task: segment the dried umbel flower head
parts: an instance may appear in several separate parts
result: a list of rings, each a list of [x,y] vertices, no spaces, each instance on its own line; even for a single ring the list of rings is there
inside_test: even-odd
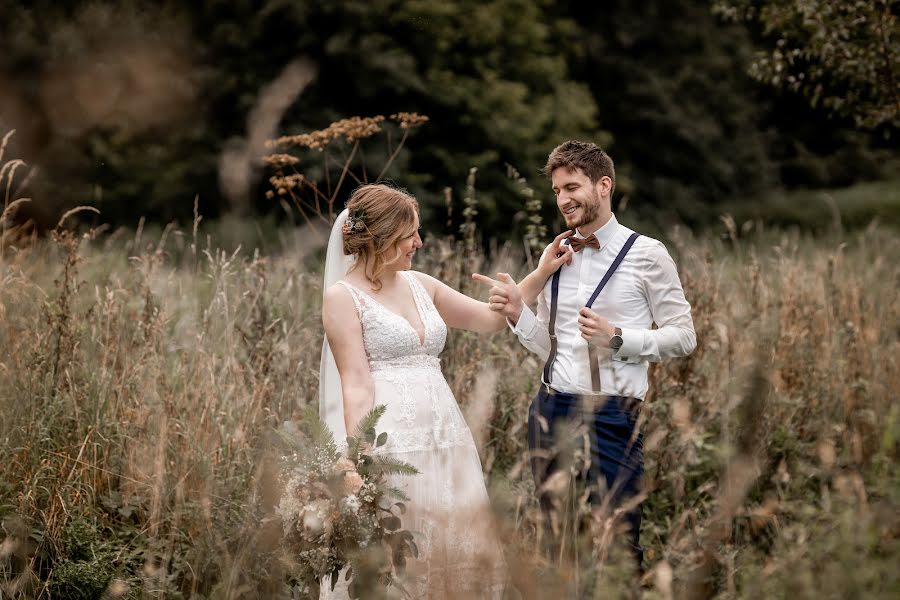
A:
[[[287,154],[272,154],[262,158],[265,165],[272,168],[281,169],[288,166],[292,166],[299,163],[300,159],[294,156]]]
[[[352,193],[347,205],[350,215],[355,217],[352,227],[343,231],[343,253],[357,258],[354,268],[362,264],[367,277],[375,290],[381,289],[380,275],[401,259],[402,255],[397,247],[399,241],[415,233],[419,223],[419,208],[416,199],[404,191],[382,184],[368,184],[358,188]],[[361,219],[364,225],[364,229],[358,230],[356,223]]]
[[[416,113],[404,112],[399,112],[394,114],[390,115],[390,119],[397,122],[402,130],[419,126],[430,120],[427,116]]]
[[[269,178],[269,181],[276,193],[280,196],[288,195],[294,189],[299,188],[309,180],[302,174],[292,174],[287,176],[281,175],[275,175]],[[273,196],[271,190],[266,195],[270,200]]]
[[[304,134],[289,136],[284,136],[266,142],[267,148],[283,148],[293,146],[299,146],[322,151],[331,141],[342,137],[348,142],[352,142],[369,137],[381,131],[379,124],[384,120],[384,116],[378,115],[373,117],[353,117],[334,122],[324,129]]]

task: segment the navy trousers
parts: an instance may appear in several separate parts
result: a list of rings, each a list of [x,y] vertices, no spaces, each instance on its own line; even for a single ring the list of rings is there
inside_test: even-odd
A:
[[[541,508],[548,524],[554,507],[552,492],[541,492],[542,486],[556,470],[574,468],[576,472],[576,482],[589,490],[588,500],[595,507],[608,500],[610,511],[639,493],[643,471],[643,438],[639,431],[634,435],[640,404],[639,400],[617,396],[596,399],[558,392],[542,384],[529,409],[528,432],[531,466]],[[624,515],[629,526],[628,541],[640,568],[643,561],[643,550],[639,542],[641,507],[638,505]],[[589,442],[590,459],[573,465],[573,450],[586,447],[584,434]],[[573,436],[573,431],[581,427],[582,436]]]

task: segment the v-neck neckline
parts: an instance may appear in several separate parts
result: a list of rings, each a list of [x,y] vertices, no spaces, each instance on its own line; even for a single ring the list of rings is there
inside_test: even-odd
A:
[[[422,325],[422,335],[415,327],[410,320],[389,308],[381,302],[376,299],[372,294],[350,282],[342,279],[342,281],[366,296],[385,311],[405,322],[409,328],[414,334],[417,340],[419,347],[424,347],[427,331],[424,317],[417,297],[411,281],[402,272],[397,274],[402,277],[406,282],[413,299],[417,314]]]

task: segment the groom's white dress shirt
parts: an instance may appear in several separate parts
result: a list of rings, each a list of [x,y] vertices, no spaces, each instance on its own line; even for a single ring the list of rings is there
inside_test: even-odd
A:
[[[648,388],[648,362],[691,354],[697,344],[689,304],[685,298],[674,262],[663,244],[657,240],[641,235],[637,240],[595,301],[592,310],[609,321],[612,326],[621,328],[623,344],[617,352],[601,347],[597,367],[600,371],[601,394],[644,398]],[[549,384],[554,390],[577,394],[592,394],[587,342],[581,335],[577,320],[579,313],[633,231],[619,223],[614,216],[594,233],[600,244],[599,250],[587,247],[574,254],[571,264],[561,266],[555,327],[558,349]],[[537,301],[537,316],[526,306],[513,330],[523,345],[546,361],[550,351],[549,322],[552,280],[548,280]],[[575,232],[576,237],[588,237],[581,234],[591,232]]]

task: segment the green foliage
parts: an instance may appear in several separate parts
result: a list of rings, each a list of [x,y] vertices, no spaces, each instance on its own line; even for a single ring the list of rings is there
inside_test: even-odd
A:
[[[63,541],[65,556],[69,559],[75,561],[83,561],[92,559],[96,554],[96,549],[100,547],[101,538],[100,533],[94,524],[82,519],[76,519],[69,524],[66,528]]]
[[[130,2],[100,9],[86,0],[65,8],[55,2],[28,6],[8,2],[0,34],[15,41],[0,59],[0,77],[33,78],[16,100],[23,110],[4,125],[24,129],[32,120],[48,130],[51,147],[32,142],[25,156],[41,154],[45,168],[37,184],[48,215],[57,214],[61,206],[90,201],[113,223],[132,222],[141,214],[151,219],[190,221],[193,196],[200,194],[201,214],[215,217],[227,207],[215,188],[221,150],[248,135],[248,117],[263,89],[296,57],[306,57],[319,74],[280,121],[280,131],[295,133],[319,129],[342,117],[414,111],[433,117],[427,142],[420,144],[415,155],[402,151],[389,175],[422,196],[463,179],[468,167],[495,167],[486,186],[497,193],[509,190],[502,172],[503,162],[515,164],[527,174],[536,174],[541,157],[560,139],[573,136],[595,137],[596,106],[585,85],[571,80],[558,42],[571,34],[574,24],[545,4],[522,0],[430,2],[422,1],[328,2],[268,0],[261,3],[200,2],[163,8]],[[121,119],[118,114],[62,131],[57,119],[28,107],[40,105],[49,82],[36,73],[62,53],[81,61],[106,52],[112,73],[132,59],[131,47],[145,40],[177,52],[179,60],[149,61],[135,77],[135,85],[155,86],[144,95],[160,104],[177,91],[185,100],[168,112],[166,105]],[[499,193],[491,201],[507,209],[519,209],[514,197]],[[100,26],[122,33],[105,41],[94,34]],[[483,216],[494,225],[503,221],[494,209]],[[111,88],[129,83],[117,76],[110,79]],[[22,139],[37,140],[34,130],[24,130]],[[80,62],[69,69],[78,76]]]
[[[404,461],[389,456],[375,455],[372,459],[366,461],[366,468],[368,472],[374,475],[381,475],[385,476],[396,475],[412,476],[420,473],[417,468]]]
[[[223,157],[258,132],[261,117],[281,134],[319,130],[339,118],[413,111],[432,117],[411,148],[403,147],[385,175],[419,196],[426,225],[458,232],[463,215],[444,226],[441,192],[448,187],[461,199],[470,168],[479,169],[479,209],[475,224],[501,238],[518,238],[539,219],[555,230],[557,216],[539,170],[551,148],[566,138],[589,138],[610,149],[618,168],[617,203],[663,229],[676,219],[693,225],[715,223],[722,199],[751,196],[779,184],[823,187],[881,178],[884,143],[799,102],[793,103],[746,75],[753,60],[755,28],[722,23],[711,11],[710,0],[649,1],[637,12],[629,2],[584,3],[511,0],[328,2],[269,0],[256,3],[183,3],[9,2],[0,2],[0,34],[7,43],[0,58],[0,129],[16,128],[20,155],[40,167],[27,192],[34,199],[17,214],[51,228],[65,208],[85,203],[100,208],[102,216],[80,215],[93,223],[191,222],[195,196],[207,220],[232,211],[267,213],[274,222],[286,219],[278,204],[265,199],[265,171],[251,167],[247,197],[234,203],[219,186]],[[785,28],[807,28],[787,41],[828,52],[836,68],[820,68],[823,77],[834,72],[848,91],[842,107],[868,102],[877,79],[880,90],[896,90],[882,84],[896,56],[889,43],[881,60],[864,60],[875,48],[871,35],[878,20],[865,11],[881,10],[885,28],[892,25],[880,2],[828,12],[821,24],[785,20]],[[301,56],[318,74],[284,113],[257,109],[268,85]],[[366,148],[355,164],[386,164],[390,149]],[[326,169],[315,160],[300,164],[300,171],[318,182]],[[852,61],[836,60],[837,40],[849,43]],[[795,11],[794,3],[768,3],[769,10]],[[348,178],[337,201],[339,205],[356,182]],[[803,2],[804,11],[841,3]],[[510,164],[522,175],[511,180],[503,171]],[[854,26],[846,15],[866,17]]]
[[[896,0],[846,1],[842,0],[821,0],[783,1],[718,0],[714,3],[716,12],[727,19],[761,27],[767,42],[767,48],[758,52],[750,66],[750,75],[756,79],[776,87],[785,87],[806,96],[813,106],[820,104],[835,112],[851,116],[860,127],[900,126],[900,51],[897,38],[898,33],[897,10],[900,5]]]
[[[472,167],[469,171],[466,181],[466,188],[463,203],[464,207],[462,211],[463,221],[460,227],[460,233],[467,252],[474,252],[477,244],[477,226],[475,220],[479,212],[476,188],[476,182],[477,168]]]
[[[825,110],[813,110],[753,81],[747,74],[755,49],[753,34],[741,25],[724,22],[712,12],[709,0],[643,1],[639,12],[631,2],[563,3],[559,10],[579,17],[570,64],[574,78],[588,83],[600,109],[597,124],[612,136],[595,140],[606,146],[616,161],[618,182],[613,207],[633,213],[633,217],[666,231],[675,221],[698,227],[716,222],[723,202],[755,197],[777,186],[830,187],[879,178],[891,171],[880,166],[893,152],[879,141],[880,137],[854,132],[852,122],[829,118]]]
[[[137,575],[142,564],[138,556],[126,546],[122,547],[118,544],[119,536],[104,537],[95,525],[85,519],[75,519],[66,526],[63,537],[63,552],[60,559],[53,566],[52,574],[47,584],[48,589],[54,597],[76,600],[91,600],[107,596],[128,600],[140,598],[141,582]]]
[[[77,600],[93,600],[100,597],[107,588],[114,571],[107,555],[82,561],[63,561],[55,567],[49,586],[50,593],[55,597]]]
[[[348,444],[347,456],[352,462],[357,463],[360,459],[361,452],[366,449],[366,446],[373,446],[376,442],[376,434],[375,427],[378,421],[383,415],[387,408],[384,404],[375,406],[360,419],[353,434],[347,438],[347,446]]]
[[[900,181],[894,179],[881,182],[861,183],[847,188],[820,190],[815,189],[774,192],[763,194],[743,202],[723,202],[721,212],[731,214],[739,225],[743,225],[749,222],[757,222],[765,226],[794,226],[819,233],[849,229],[861,229],[875,222],[891,227],[900,228]]]
[[[317,411],[312,407],[305,407],[306,417],[301,420],[301,429],[307,433],[310,443],[318,447],[324,448],[327,452],[331,453],[336,452],[336,444],[330,430],[318,416]]]
[[[527,220],[524,237],[527,250],[527,258],[530,266],[538,260],[548,238],[548,233],[542,213],[542,203],[540,194],[536,192],[512,165],[507,164],[507,176],[514,181],[519,192],[525,201],[524,208]]]
[[[765,189],[778,181],[777,161],[772,158],[772,135],[764,130],[768,99],[757,95],[757,87],[745,76],[743,64],[751,50],[747,34],[739,27],[725,27],[711,14],[707,0],[651,1],[642,3],[638,12],[632,2],[566,3],[563,11],[581,15],[576,56],[572,57],[574,77],[588,82],[600,109],[598,125],[612,134],[611,139],[600,139],[617,163],[617,181],[614,209],[633,211],[665,228],[678,221],[694,225],[705,222],[722,199]]]
[[[847,598],[893,599],[900,588],[900,576],[892,565],[900,549],[896,536],[884,535],[892,525],[888,506],[877,503],[871,509],[859,506],[847,489],[830,499],[823,508],[803,515],[804,524],[788,523],[780,534],[767,562],[755,562],[752,554],[748,556],[740,575],[741,585],[751,597],[790,598],[801,600],[839,600]]]

